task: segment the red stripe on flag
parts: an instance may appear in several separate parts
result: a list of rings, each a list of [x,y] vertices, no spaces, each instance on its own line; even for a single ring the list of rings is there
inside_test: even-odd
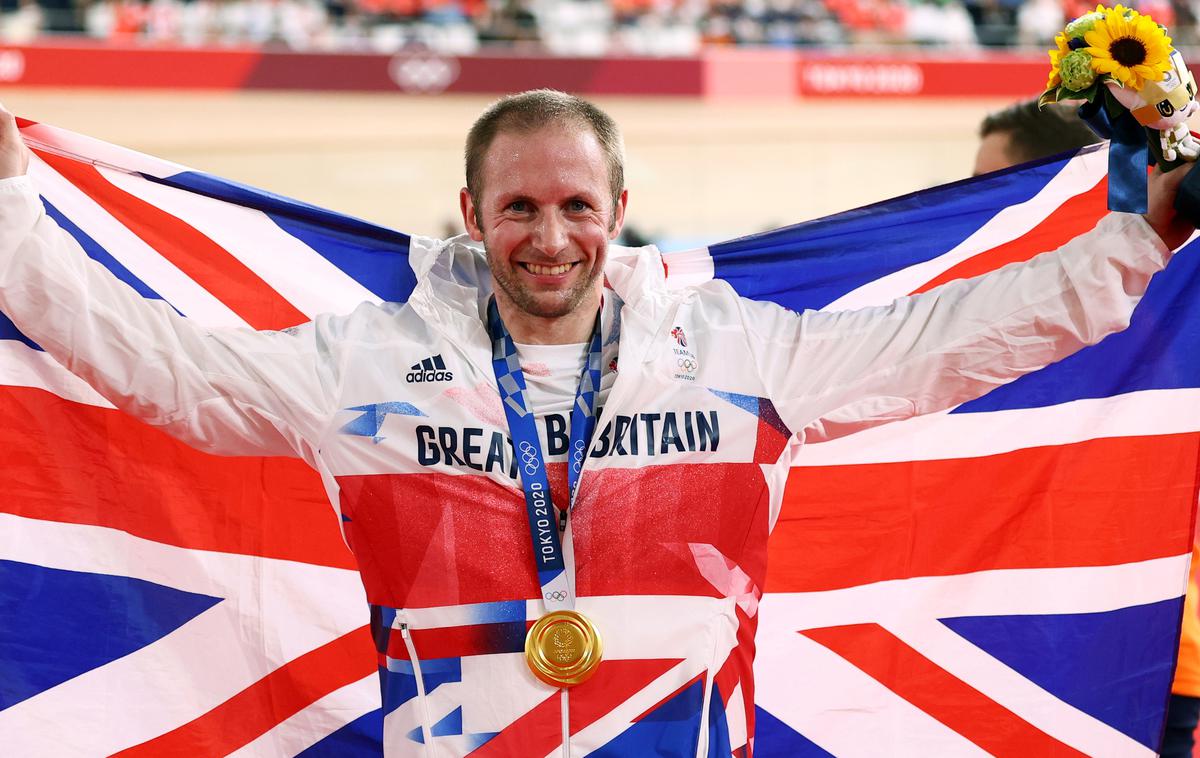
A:
[[[992,271],[1009,263],[1028,260],[1040,253],[1057,249],[1077,236],[1092,229],[1107,209],[1107,176],[1093,188],[1069,199],[1031,230],[1018,238],[997,246],[961,262],[950,268],[913,292],[915,294],[927,291],[952,280],[971,277]]]
[[[573,688],[570,694],[570,734],[576,734],[640,692],[660,677],[680,664],[684,659],[603,660],[594,676],[583,684]],[[639,719],[643,718],[648,714],[642,714]]]
[[[153,739],[115,754],[127,758],[173,755],[225,755],[245,745],[324,696],[369,675],[376,670],[370,634],[367,627],[361,627],[286,664],[197,719]]]
[[[190,225],[153,205],[113,185],[93,166],[35,149],[36,154],[121,223],[256,329],[281,329],[308,321],[307,317],[232,254]]]
[[[37,519],[115,528],[143,538],[182,547],[278,558],[349,569],[357,566],[344,544],[318,475],[299,460],[284,458],[219,457],[199,452],[118,411],[73,403],[41,390],[8,386],[0,388],[0,448],[5,451],[0,477],[0,511]]]
[[[1189,434],[1101,439],[1057,447],[1034,448],[981,458],[800,468],[791,469],[781,513],[769,544],[767,592],[795,592],[828,590],[879,581],[929,575],[951,575],[990,569],[1112,565],[1189,553],[1197,490],[1195,478],[1200,447],[1200,434]]]
[[[889,632],[876,624],[860,624],[809,630],[801,633],[835,652],[907,701],[992,755],[1063,756],[1086,755],[1053,738],[938,666]]]
[[[519,755],[545,755],[562,743],[561,715],[561,695],[556,691],[503,729],[500,733],[469,754],[473,758],[483,758]]]

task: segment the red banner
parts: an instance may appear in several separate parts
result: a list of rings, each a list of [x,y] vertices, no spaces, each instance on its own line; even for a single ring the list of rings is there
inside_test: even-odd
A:
[[[36,86],[75,87],[251,89],[396,92],[430,94],[445,92],[493,94],[547,86],[587,95],[669,95],[722,97],[918,97],[995,96],[1026,97],[1040,92],[1049,69],[1042,55],[997,55],[956,59],[906,56],[846,57],[810,54],[789,50],[712,49],[692,58],[563,58],[492,53],[464,57],[444,56],[426,51],[385,54],[268,52],[254,49],[212,49],[127,47],[81,42],[0,48],[0,83]]]

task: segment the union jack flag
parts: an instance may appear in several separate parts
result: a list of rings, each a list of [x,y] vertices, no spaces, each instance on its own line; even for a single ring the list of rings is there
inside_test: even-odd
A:
[[[1161,731],[1190,553],[1200,446],[1200,309],[1186,293],[1198,263],[1186,251],[1155,279],[1127,332],[944,414],[886,426],[803,449],[774,532],[758,631],[757,682],[753,753],[770,755],[1153,755]],[[197,452],[120,414],[0,316],[0,609],[0,733],[8,755],[244,754],[367,755],[380,750],[379,693],[361,586],[317,476],[293,459],[218,458]],[[22,132],[37,154],[32,171],[48,212],[88,253],[141,293],[207,325],[283,328],[366,301],[404,301],[415,283],[402,234],[47,126],[23,121]],[[881,303],[1049,250],[1092,226],[1105,205],[1107,151],[1096,148],[702,250],[663,254],[665,264],[695,278],[722,277],[744,296],[800,308],[840,308]]]

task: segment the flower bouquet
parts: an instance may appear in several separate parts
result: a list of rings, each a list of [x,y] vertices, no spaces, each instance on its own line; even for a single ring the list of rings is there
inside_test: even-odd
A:
[[[1056,49],[1050,51],[1051,70],[1047,86],[1039,102],[1085,101],[1078,114],[1102,137],[1110,139],[1110,209],[1145,213],[1145,170],[1149,160],[1147,145],[1165,171],[1200,157],[1200,142],[1187,128],[1186,120],[1200,109],[1195,99],[1196,84],[1181,55],[1173,47],[1165,29],[1148,16],[1119,5],[1109,8],[1102,6],[1070,22],[1055,39]]]

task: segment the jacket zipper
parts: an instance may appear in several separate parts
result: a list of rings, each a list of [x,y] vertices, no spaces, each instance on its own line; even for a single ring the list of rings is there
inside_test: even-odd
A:
[[[427,756],[431,756],[434,752],[433,748],[431,728],[432,723],[427,701],[419,659],[409,633],[408,624],[402,622],[398,628],[403,639],[413,667],[422,721],[421,728],[424,745],[423,753]]]

